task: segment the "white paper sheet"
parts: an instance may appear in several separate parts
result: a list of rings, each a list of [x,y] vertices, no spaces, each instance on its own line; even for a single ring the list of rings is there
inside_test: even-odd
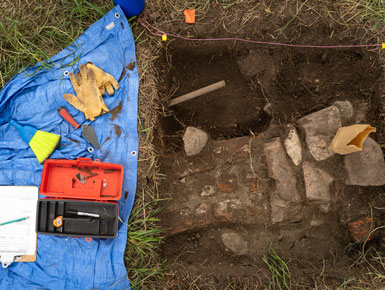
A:
[[[26,217],[30,217],[26,220],[22,221],[0,226],[0,261],[4,264],[5,260],[9,260],[9,257],[13,257],[23,255],[34,255],[36,251],[37,234],[35,230],[36,218],[36,212],[38,196],[38,187],[34,186],[0,186],[0,224],[4,222]]]

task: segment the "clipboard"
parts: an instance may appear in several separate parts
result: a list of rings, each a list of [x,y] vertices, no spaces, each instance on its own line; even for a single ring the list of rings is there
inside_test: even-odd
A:
[[[20,256],[20,259],[18,259],[14,262],[35,262],[37,257],[37,248],[34,255],[24,255]]]
[[[0,186],[0,195],[1,219],[4,224],[1,225],[2,237],[0,241],[1,246],[0,255],[1,267],[6,268],[14,262],[35,262],[37,257],[37,236],[35,228],[36,220],[36,211],[38,195],[38,186]],[[3,222],[9,220],[16,220],[12,223],[5,223]],[[25,253],[23,256],[17,253]],[[25,219],[19,219],[23,217]]]

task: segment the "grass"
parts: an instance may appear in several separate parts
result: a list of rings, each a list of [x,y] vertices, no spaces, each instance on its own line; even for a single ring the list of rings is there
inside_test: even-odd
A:
[[[271,279],[267,289],[277,289],[282,290],[287,289],[291,289],[291,276],[290,271],[286,263],[276,252],[273,248],[271,243],[268,250],[268,256],[264,255],[262,259],[267,266],[271,274]]]
[[[325,1],[325,6],[331,19],[350,30],[356,28],[360,28],[360,35],[356,37],[363,42],[377,41],[383,42],[383,36],[385,24],[385,2],[381,0],[346,0],[342,1]]]
[[[3,1],[0,5],[0,89],[20,70],[36,63],[40,63],[44,69],[52,69],[56,65],[49,62],[49,58],[74,41],[84,30],[107,12],[113,6],[107,1],[97,1],[77,0],[71,1],[71,6],[67,0],[49,0],[39,1]]]
[[[161,210],[161,208],[156,206],[159,201],[155,199],[150,202],[143,205],[143,206],[137,201],[127,224],[128,235],[127,233],[127,244],[125,256],[125,259],[130,280],[133,289],[153,289],[154,285],[159,283],[157,280],[161,275],[165,273],[166,268],[163,262],[159,261],[156,251],[163,239],[162,232],[158,224],[159,220],[156,216]],[[147,187],[145,190],[149,190]]]

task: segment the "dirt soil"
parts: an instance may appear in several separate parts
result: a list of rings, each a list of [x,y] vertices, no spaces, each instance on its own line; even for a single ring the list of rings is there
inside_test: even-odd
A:
[[[223,289],[229,283],[247,288],[265,284],[271,276],[262,260],[271,242],[278,253],[289,264],[294,285],[311,288],[312,282],[324,274],[332,281],[343,281],[361,269],[350,267],[357,258],[360,247],[353,244],[346,226],[346,221],[360,213],[368,211],[368,204],[376,204],[377,209],[372,207],[372,214],[375,220],[383,221],[384,215],[380,208],[385,207],[384,187],[345,186],[341,188],[332,188],[338,198],[329,213],[314,212],[315,220],[322,219],[322,224],[316,227],[301,219],[282,224],[272,224],[263,212],[264,202],[268,202],[268,191],[272,189],[272,183],[267,176],[263,161],[262,144],[277,136],[285,136],[285,124],[295,123],[298,118],[332,105],[336,101],[350,100],[355,110],[355,120],[376,126],[380,130],[372,137],[382,144],[384,135],[383,125],[378,117],[381,100],[380,84],[382,73],[377,54],[366,49],[314,49],[271,47],[231,42],[202,42],[175,40],[166,47],[163,57],[158,60],[158,74],[164,78],[160,80],[159,88],[165,103],[171,99],[221,80],[226,80],[226,87],[176,106],[161,118],[156,140],[160,158],[161,171],[165,176],[160,188],[162,197],[171,198],[162,217],[163,225],[168,231],[169,236],[162,249],[162,254],[167,260],[182,265],[179,270],[192,280],[197,279],[208,289]],[[250,142],[250,136],[257,136],[253,159],[259,182],[254,184],[263,195],[251,199],[251,204],[261,202],[259,215],[252,217],[240,214],[234,218],[219,220],[202,219],[201,223],[192,221],[193,226],[179,227],[174,221],[182,220],[183,205],[193,202],[190,196],[201,192],[202,186],[210,183],[212,166],[217,165],[223,170],[216,175],[234,175],[238,188],[249,187],[252,179],[245,175],[242,179],[240,174],[250,169],[247,162],[249,155],[241,156],[237,148],[225,163],[219,163],[213,153],[218,146],[233,146],[221,142]],[[298,25],[287,29],[286,35],[296,43],[336,44],[354,41],[341,27],[335,24],[320,23],[301,29],[300,35]],[[207,132],[210,137],[209,145],[199,157],[188,157],[184,154],[182,137],[186,126],[194,126]],[[235,254],[223,245],[221,234],[235,231],[252,244],[252,250],[247,254]],[[273,26],[248,24],[237,36],[254,37],[276,32],[275,27],[282,27],[288,22],[276,19]],[[332,157],[332,161],[323,163],[326,170],[338,172],[337,176],[343,181],[344,175],[340,159]],[[383,251],[384,235],[379,233],[366,245]],[[229,32],[220,27],[209,32],[211,36],[227,36]],[[208,31],[196,28],[196,36],[206,37]],[[312,216],[312,208],[308,207],[302,216]],[[228,195],[225,184],[220,194]],[[215,15],[211,14],[207,18],[215,20]],[[189,168],[196,170],[184,172]]]

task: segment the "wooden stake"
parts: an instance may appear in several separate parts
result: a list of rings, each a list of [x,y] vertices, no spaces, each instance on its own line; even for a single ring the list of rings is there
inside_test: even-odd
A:
[[[225,87],[226,83],[223,79],[222,81],[215,83],[197,90],[186,94],[176,98],[172,100],[168,103],[168,107],[170,107],[194,98],[198,97],[202,95],[218,89],[224,87]]]

